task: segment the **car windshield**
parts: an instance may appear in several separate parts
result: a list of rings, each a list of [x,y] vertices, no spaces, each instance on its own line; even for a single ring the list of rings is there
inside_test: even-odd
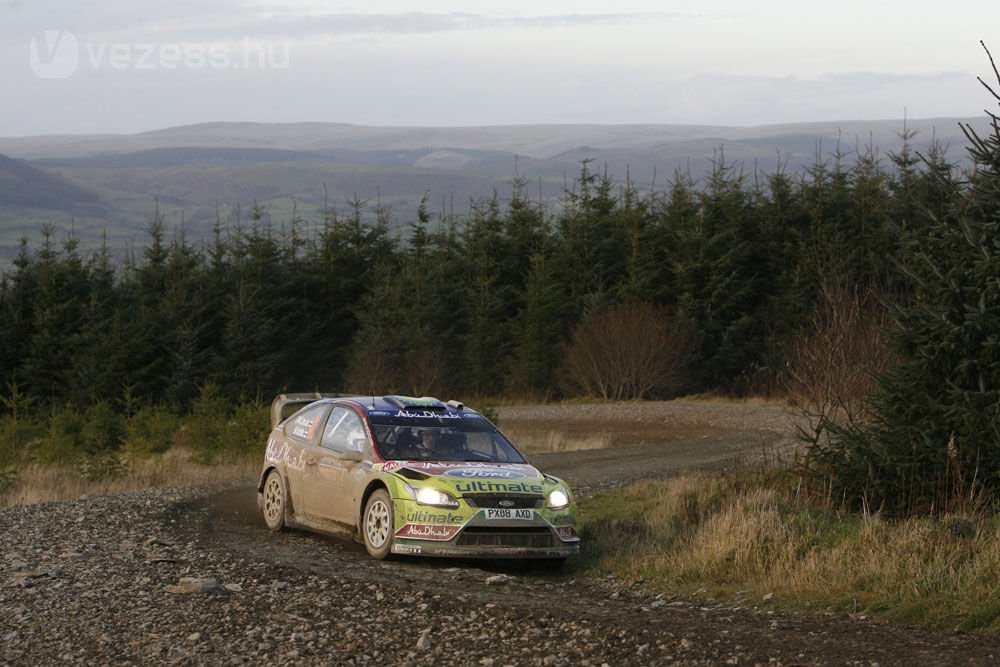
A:
[[[459,419],[451,419],[446,423],[438,419],[387,417],[373,417],[371,421],[378,450],[384,460],[456,461],[469,462],[525,463],[525,460],[512,444],[487,420],[470,416]]]

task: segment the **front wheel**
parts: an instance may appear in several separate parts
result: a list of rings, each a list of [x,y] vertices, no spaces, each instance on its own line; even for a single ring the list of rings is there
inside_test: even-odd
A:
[[[371,494],[366,504],[363,516],[362,531],[365,547],[371,557],[381,560],[387,558],[391,552],[394,523],[392,503],[388,494],[384,489],[378,489]]]
[[[266,525],[273,531],[281,531],[285,526],[285,510],[287,502],[287,496],[284,482],[278,470],[272,470],[266,478],[262,494],[261,509]]]

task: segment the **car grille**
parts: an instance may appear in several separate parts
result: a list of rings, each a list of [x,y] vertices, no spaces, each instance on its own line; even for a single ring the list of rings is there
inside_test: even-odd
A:
[[[521,509],[540,508],[543,506],[544,496],[526,495],[488,494],[468,494],[463,496],[466,502],[472,507],[487,508]]]
[[[493,527],[467,527],[458,538],[457,545],[464,546],[491,546],[537,548],[551,548],[556,546],[555,539],[550,529],[539,527],[521,528]]]

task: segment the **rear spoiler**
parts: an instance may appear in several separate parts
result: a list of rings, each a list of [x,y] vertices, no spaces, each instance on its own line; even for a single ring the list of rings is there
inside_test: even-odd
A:
[[[279,423],[296,411],[306,405],[325,398],[339,398],[345,394],[331,393],[310,392],[308,393],[298,393],[280,394],[272,401],[271,408],[271,426],[272,430]]]

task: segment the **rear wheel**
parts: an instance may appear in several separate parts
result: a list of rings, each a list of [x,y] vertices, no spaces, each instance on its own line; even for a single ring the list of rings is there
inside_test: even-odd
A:
[[[285,512],[287,501],[287,496],[284,482],[278,470],[272,470],[266,478],[262,494],[261,510],[266,524],[272,531],[281,531],[285,526]]]
[[[384,489],[378,489],[369,496],[363,515],[362,532],[366,549],[373,558],[384,559],[390,555],[393,539],[394,520],[392,503],[388,494]]]

